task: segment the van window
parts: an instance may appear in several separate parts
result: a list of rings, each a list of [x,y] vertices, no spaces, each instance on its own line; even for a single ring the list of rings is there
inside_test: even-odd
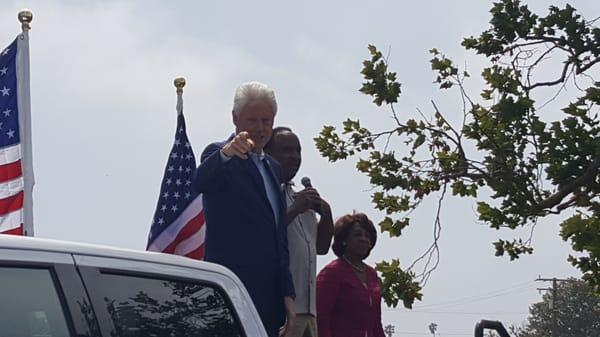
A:
[[[228,337],[243,336],[242,328],[234,315],[229,303],[219,289],[214,286],[177,280],[165,280],[142,277],[112,274],[102,274],[102,282],[106,284],[104,300],[118,334],[121,337],[181,337],[185,336],[204,337]]]
[[[49,269],[37,269],[6,267],[0,267],[0,337],[66,337],[70,336],[67,323],[54,281]]]

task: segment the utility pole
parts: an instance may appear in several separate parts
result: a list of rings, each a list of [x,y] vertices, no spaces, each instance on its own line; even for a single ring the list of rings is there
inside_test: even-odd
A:
[[[541,276],[537,276],[539,277],[534,281],[552,282],[552,288],[537,288],[538,291],[551,291],[552,299],[550,303],[549,308],[552,312],[552,326],[551,337],[558,337],[557,307],[558,309],[557,303],[557,288],[558,282],[563,282],[570,281],[567,279],[559,279],[555,277],[553,278],[541,278]]]
[[[395,326],[390,324],[388,324],[388,325],[384,327],[384,331],[387,336],[388,337],[392,337],[392,336],[395,332]]]

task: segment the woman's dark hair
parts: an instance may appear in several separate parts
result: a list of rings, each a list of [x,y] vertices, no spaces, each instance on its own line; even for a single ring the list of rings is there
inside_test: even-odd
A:
[[[370,252],[375,245],[377,238],[377,233],[373,222],[363,213],[354,213],[352,214],[348,214],[341,217],[335,222],[334,229],[334,243],[333,241],[332,249],[336,256],[341,257],[344,255],[345,249],[345,242],[347,239],[354,224],[359,224],[361,228],[365,230],[368,234],[371,242],[371,246],[369,250],[363,258],[363,259],[369,256]]]

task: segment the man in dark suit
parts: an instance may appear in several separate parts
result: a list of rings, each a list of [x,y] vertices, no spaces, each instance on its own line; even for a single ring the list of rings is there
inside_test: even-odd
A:
[[[205,260],[223,265],[232,270],[243,282],[253,301],[269,337],[276,337],[281,326],[284,332],[288,324],[294,317],[293,306],[294,290],[289,269],[289,258],[287,239],[285,202],[281,186],[282,181],[280,165],[263,152],[263,148],[270,138],[277,107],[274,91],[263,83],[249,82],[237,87],[232,115],[236,133],[227,140],[211,144],[203,151],[200,164],[196,171],[193,185],[203,196],[206,224]]]

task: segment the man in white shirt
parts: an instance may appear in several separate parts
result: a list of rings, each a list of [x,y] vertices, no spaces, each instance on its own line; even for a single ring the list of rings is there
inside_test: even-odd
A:
[[[287,206],[287,212],[286,216],[290,267],[296,294],[294,305],[296,316],[287,332],[286,337],[317,337],[316,312],[316,254],[323,255],[328,252],[333,234],[333,222],[331,210],[329,204],[321,198],[317,190],[311,187],[307,187],[297,192],[293,188],[292,180],[297,173],[301,163],[301,146],[298,138],[288,127],[275,127],[271,139],[265,146],[264,150],[281,164],[284,183],[284,190]]]

